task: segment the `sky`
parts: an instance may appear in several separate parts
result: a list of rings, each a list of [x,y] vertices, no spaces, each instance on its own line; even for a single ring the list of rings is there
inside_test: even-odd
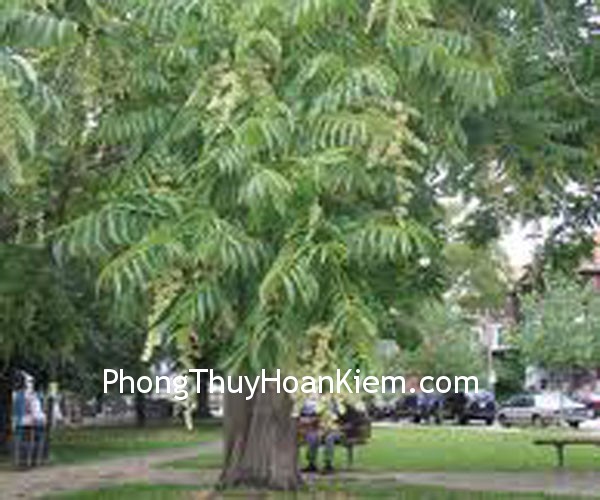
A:
[[[516,275],[519,275],[523,267],[531,263],[535,252],[536,246],[542,242],[549,232],[551,225],[550,219],[543,219],[538,222],[531,222],[524,224],[518,220],[514,220],[509,227],[504,228],[499,243],[500,247],[509,259],[509,263]],[[477,200],[471,200],[467,202],[460,196],[448,197],[440,198],[440,202],[449,209],[452,214],[451,224],[458,225],[466,220],[464,219],[477,208],[478,204]]]
[[[543,223],[537,224],[533,223],[523,224],[515,220],[511,226],[500,239],[500,246],[508,257],[511,266],[517,274],[521,269],[532,261],[536,246],[543,241],[544,236],[548,233],[549,223]]]

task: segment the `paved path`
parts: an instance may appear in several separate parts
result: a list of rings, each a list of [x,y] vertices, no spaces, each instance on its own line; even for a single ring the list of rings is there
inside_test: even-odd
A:
[[[464,472],[399,472],[370,474],[366,473],[347,474],[349,478],[356,480],[372,481],[394,481],[400,484],[438,486],[450,489],[473,491],[489,491],[523,493],[530,492],[543,492],[549,495],[565,495],[600,498],[600,472],[579,472],[557,471],[555,472]]]
[[[88,464],[53,466],[21,472],[0,472],[0,496],[2,500],[39,498],[54,493],[98,488],[129,483],[174,484],[203,487],[211,485],[217,480],[218,470],[176,470],[156,467],[162,463],[185,459],[193,459],[202,451],[210,451],[220,448],[220,443],[206,443],[199,446],[172,449],[150,452],[143,456],[131,456]],[[527,492],[544,492],[548,494],[600,497],[600,472],[583,472],[561,471],[513,473],[503,472],[393,472],[372,473],[356,471],[336,474],[329,479],[313,476],[307,478],[309,483],[316,480],[339,482],[345,480],[396,482],[402,484],[440,486],[451,489],[477,491],[496,491],[520,493]]]
[[[179,460],[196,458],[201,450],[214,450],[220,447],[220,443],[206,443],[199,446],[153,451],[141,456],[130,456],[76,465],[60,465],[36,468],[25,471],[0,472],[0,499],[5,500],[38,498],[53,493],[77,490],[93,489],[127,483],[188,484],[196,485],[213,483],[215,479],[214,474],[194,471],[190,475],[185,471],[177,471],[157,468],[158,464]]]

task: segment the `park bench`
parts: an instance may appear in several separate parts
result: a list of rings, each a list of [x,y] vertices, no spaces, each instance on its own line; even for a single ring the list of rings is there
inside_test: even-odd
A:
[[[371,434],[371,421],[367,418],[363,418],[355,425],[351,425],[343,424],[341,430],[342,437],[339,444],[346,448],[347,456],[347,464],[348,468],[353,467],[354,457],[354,447],[357,446],[366,444],[370,440]]]
[[[371,422],[368,417],[364,416],[352,423],[342,423],[340,426],[340,439],[336,441],[336,445],[346,448],[347,467],[351,468],[354,461],[354,447],[366,444],[370,440],[371,434]],[[298,443],[299,447],[306,445],[303,433],[303,425],[298,425]]]
[[[572,437],[549,438],[538,439],[534,441],[534,445],[543,446],[554,446],[557,452],[558,464],[560,468],[564,467],[564,449],[566,446],[579,445],[600,446],[600,436],[570,436]]]

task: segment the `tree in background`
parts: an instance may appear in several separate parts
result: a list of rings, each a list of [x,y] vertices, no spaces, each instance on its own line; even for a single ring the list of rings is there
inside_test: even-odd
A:
[[[510,287],[510,273],[506,257],[492,245],[485,247],[477,247],[459,241],[457,242],[449,242],[444,249],[444,256],[446,260],[447,278],[450,288],[449,292],[452,296],[464,309],[468,313],[473,315],[484,314],[488,311],[499,311],[504,307]]]
[[[497,376],[497,380],[494,386],[494,390],[497,400],[501,401],[506,399],[513,394],[522,392],[525,384],[525,373],[526,369],[525,362],[522,355],[518,350],[510,349],[503,353],[499,358],[494,360],[494,369]]]
[[[98,367],[122,358],[130,366],[140,367],[140,352],[147,332],[142,331],[137,340],[126,334],[124,326],[145,304],[138,298],[116,312],[107,306],[107,301],[97,297],[94,285],[98,263],[56,254],[47,236],[75,214],[90,209],[99,201],[96,197],[118,152],[100,149],[88,140],[96,109],[108,94],[100,86],[111,81],[111,64],[99,65],[94,33],[101,23],[91,9],[92,2],[5,0],[0,7],[0,202],[0,378],[9,382],[13,369],[25,369],[34,375],[43,388],[49,380],[63,382],[62,389],[76,389],[82,397],[96,395],[99,379]],[[10,385],[2,383],[2,400],[10,402]]]
[[[598,138],[600,95],[599,51],[600,38],[588,30],[589,2],[563,2],[559,0],[519,1],[489,2],[482,8],[481,3],[465,1],[449,2],[449,8],[457,12],[462,8],[471,8],[472,16],[459,16],[477,33],[487,32],[487,39],[493,41],[506,86],[497,104],[481,113],[471,113],[463,122],[466,148],[457,148],[456,160],[443,164],[447,169],[439,188],[449,192],[460,190],[467,201],[477,200],[477,207],[469,217],[471,224],[469,235],[472,241],[488,241],[498,237],[503,227],[517,220],[537,221],[549,218],[556,221],[543,250],[555,266],[578,265],[578,260],[590,250],[589,230],[598,223]]]
[[[45,158],[37,156],[43,141],[40,126],[42,122],[56,117],[58,109],[53,91],[47,84],[38,63],[40,58],[64,47],[75,34],[74,24],[60,19],[49,11],[35,11],[36,1],[6,0],[0,7],[0,130],[0,401],[6,418],[0,418],[0,448],[10,426],[11,384],[13,369],[26,369],[42,382],[55,375],[57,367],[78,341],[80,318],[72,303],[71,281],[52,260],[50,248],[43,240],[47,228],[46,221],[52,217],[49,168]]]
[[[485,379],[485,355],[474,325],[459,306],[450,302],[429,304],[425,306],[417,317],[421,337],[421,341],[417,348],[404,353],[400,361],[405,373],[415,374],[419,376],[450,377],[453,381],[455,376],[475,376],[481,381]]]
[[[523,300],[522,315],[523,319],[517,335],[517,343],[527,362],[545,369],[550,375],[554,384],[562,384],[578,371],[596,368],[600,360],[600,298],[590,286],[582,286],[576,279],[559,276],[546,276],[544,291],[532,293]]]

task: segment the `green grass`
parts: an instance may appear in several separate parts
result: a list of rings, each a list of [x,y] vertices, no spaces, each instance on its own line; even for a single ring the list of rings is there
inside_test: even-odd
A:
[[[197,445],[203,442],[213,442],[222,439],[221,428],[218,422],[207,421],[200,422],[192,432],[186,430],[182,424],[155,424],[142,428],[130,426],[118,427],[72,428],[57,429],[52,433],[51,440],[49,465],[67,464],[142,454],[149,451],[162,449]],[[3,455],[0,458],[0,471],[11,471],[12,467],[9,456]]]
[[[52,435],[50,464],[62,464],[139,454],[153,450],[183,446],[191,446],[203,442],[216,441],[221,438],[221,429],[216,423],[201,423],[191,432],[186,430],[183,425],[149,426],[144,428],[126,427],[63,429],[56,430]]]
[[[497,430],[474,428],[422,428],[382,429],[374,432],[371,444],[357,451],[356,466],[368,469],[430,470],[449,471],[537,471],[553,469],[556,464],[556,453],[553,447],[544,447],[532,445],[535,438],[559,435],[572,432],[558,429],[544,430],[517,429],[513,430]],[[600,470],[600,448],[592,446],[573,446],[566,449],[566,464],[569,470]]]
[[[481,428],[429,427],[405,427],[401,428],[374,429],[371,442],[355,451],[355,470],[454,471],[541,471],[553,469],[557,463],[554,447],[536,446],[532,443],[535,438],[560,435],[574,432],[557,429],[549,430],[515,429],[510,430]],[[600,470],[600,447],[588,446],[572,446],[566,448],[566,469],[571,470]],[[193,468],[211,468],[220,466],[221,458],[218,453],[208,452],[200,455],[197,460],[184,460],[164,465],[180,469]],[[337,467],[345,467],[345,450],[338,448],[336,452]]]
[[[484,428],[426,427],[401,427],[397,428],[375,428],[369,444],[358,449],[355,458],[355,471],[470,471],[474,472],[501,471],[521,472],[550,470],[555,467],[555,451],[551,448],[533,446],[532,442],[535,438],[573,433],[559,429],[549,430],[517,429],[508,431]],[[315,498],[351,499],[360,498],[393,498],[409,500],[457,500],[558,499],[576,498],[534,494],[454,491],[436,487],[409,486],[382,480],[368,482],[335,482],[330,484],[323,480],[296,495],[271,493],[266,495],[252,494],[246,491],[235,492],[209,497],[218,500],[245,498],[267,499],[294,498],[304,499]],[[213,441],[219,438],[219,429],[215,427],[203,427],[191,434],[178,427],[153,429],[100,429],[62,432],[61,447],[71,449],[67,457],[83,456],[92,451],[97,458],[98,445],[106,452],[122,455],[122,449],[132,453],[169,446],[183,446],[205,440]],[[52,497],[56,499],[107,500],[126,498],[130,500],[145,499],[155,500],[202,499],[210,490],[209,484],[204,490],[192,487],[142,485],[118,487],[86,492],[78,492]],[[567,449],[567,468],[573,470],[600,470],[600,449],[589,445]],[[170,467],[194,469],[220,467],[221,454],[206,450],[197,459],[166,464]],[[345,455],[339,448],[336,457],[338,467],[344,467]]]
[[[372,498],[410,500],[538,500],[544,499],[563,500],[573,500],[579,497],[557,496],[550,496],[540,493],[539,494],[482,492],[451,490],[435,487],[410,486],[387,483],[350,483],[346,482],[342,484],[320,485],[306,489],[297,493],[268,493],[262,494],[245,491],[232,492],[206,497],[202,493],[207,493],[211,490],[199,490],[191,487],[169,486],[131,485],[91,491],[70,493],[57,496],[47,497],[56,500],[119,500],[123,499],[132,500],[185,500],[209,498],[216,500],[241,499],[255,499],[274,500],[292,498],[300,500],[307,500],[317,498],[326,498],[343,500],[363,498]]]

